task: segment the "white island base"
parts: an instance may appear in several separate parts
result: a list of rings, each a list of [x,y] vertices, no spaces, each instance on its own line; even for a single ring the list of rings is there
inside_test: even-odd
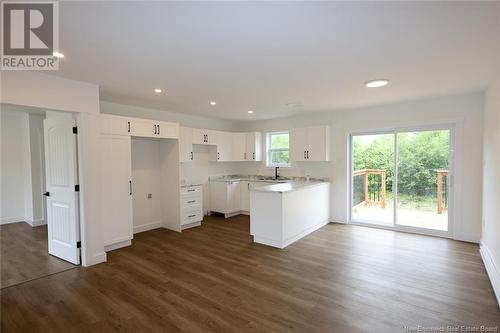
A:
[[[330,217],[330,182],[312,182],[308,183],[285,183],[255,188],[250,191],[250,232],[255,242],[278,248],[284,248],[294,242],[329,223]]]

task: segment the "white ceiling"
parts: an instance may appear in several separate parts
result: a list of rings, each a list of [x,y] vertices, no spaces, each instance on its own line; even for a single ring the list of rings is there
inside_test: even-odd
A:
[[[56,75],[100,84],[103,100],[180,112],[240,120],[274,118],[302,112],[342,109],[450,94],[483,90],[491,79],[500,54],[500,2],[204,2],[92,2],[60,2],[60,45],[65,57]],[[377,89],[364,88],[363,82],[376,78],[389,78],[390,86]],[[158,87],[165,93],[157,96],[152,90]],[[301,103],[302,107],[287,107],[290,102]],[[209,105],[210,100],[218,101],[215,107]],[[246,114],[249,109],[256,111],[253,115]]]

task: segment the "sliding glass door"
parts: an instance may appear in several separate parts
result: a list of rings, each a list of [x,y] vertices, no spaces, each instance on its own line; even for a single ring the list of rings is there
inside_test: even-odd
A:
[[[449,193],[451,172],[450,168],[452,136],[452,129],[413,130],[413,131],[398,130],[374,134],[356,134],[351,136],[351,221],[385,226],[401,230],[415,231],[433,234],[443,234],[449,231],[448,207],[451,200]]]

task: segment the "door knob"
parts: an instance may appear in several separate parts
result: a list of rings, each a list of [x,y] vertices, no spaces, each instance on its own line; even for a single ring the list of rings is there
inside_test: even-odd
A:
[[[49,197],[50,196],[50,192],[47,192],[43,193],[44,196]]]

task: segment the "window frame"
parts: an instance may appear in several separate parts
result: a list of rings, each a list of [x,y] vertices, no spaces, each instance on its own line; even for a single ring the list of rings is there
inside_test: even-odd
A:
[[[290,153],[290,142],[289,140],[289,144],[288,148],[276,148],[272,149],[271,144],[272,136],[277,135],[287,134],[290,140],[290,132],[291,131],[285,130],[281,131],[277,131],[271,132],[266,133],[266,166],[272,168],[276,167],[285,168],[290,168],[291,166]],[[287,163],[282,163],[278,164],[276,163],[272,163],[272,152],[280,152],[283,151],[288,151],[289,153],[289,162]]]

